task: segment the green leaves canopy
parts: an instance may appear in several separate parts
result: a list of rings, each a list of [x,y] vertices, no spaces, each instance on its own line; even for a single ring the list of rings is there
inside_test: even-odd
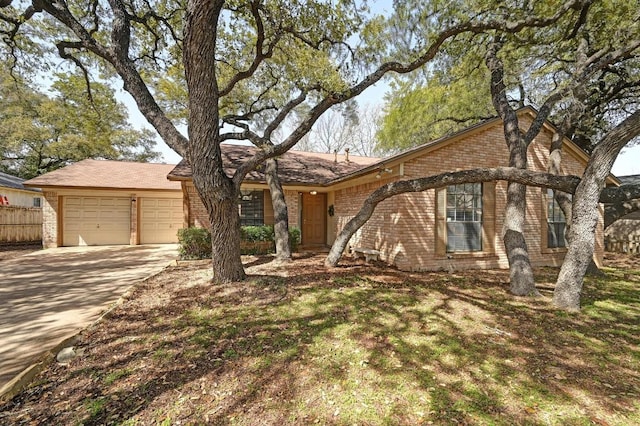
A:
[[[59,74],[52,86],[50,95],[30,89],[24,81],[14,79],[4,73],[0,81],[0,142],[1,170],[25,178],[30,178],[87,158],[119,160],[146,161],[158,159],[159,154],[153,150],[155,143],[152,132],[145,130],[141,131],[133,129],[127,121],[126,108],[116,100],[110,87],[101,83],[92,84],[92,101],[88,98],[84,79],[76,75]]]
[[[620,0],[577,3],[569,13],[553,25],[537,28],[526,28],[516,33],[500,30],[458,37],[442,50],[437,60],[421,73],[403,77],[396,81],[387,100],[386,115],[379,136],[382,148],[389,150],[405,149],[452,132],[496,113],[492,107],[488,73],[483,61],[488,44],[498,38],[504,46],[498,54],[504,65],[504,78],[509,100],[516,107],[527,103],[541,109],[546,103],[552,110],[549,118],[559,124],[569,115],[573,117],[568,136],[589,152],[593,147],[593,142],[637,108],[640,97],[640,68],[637,42],[640,38],[640,3]],[[399,39],[409,46],[426,18],[420,20],[414,16],[395,23]],[[532,9],[539,13],[549,13],[560,4],[556,2],[522,2],[522,11]],[[494,13],[516,6],[518,2],[500,2]],[[414,7],[419,1],[403,2],[405,8]]]

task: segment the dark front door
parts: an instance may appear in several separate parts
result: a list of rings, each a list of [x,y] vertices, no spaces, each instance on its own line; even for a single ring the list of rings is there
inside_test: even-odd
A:
[[[310,193],[302,193],[302,245],[309,246],[317,246],[326,244],[326,194],[322,193],[318,193],[314,195]]]

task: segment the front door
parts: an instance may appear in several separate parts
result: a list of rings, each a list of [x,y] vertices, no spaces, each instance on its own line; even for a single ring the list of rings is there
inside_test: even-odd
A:
[[[307,246],[318,246],[326,244],[326,194],[322,193],[313,194],[309,193],[302,193],[302,245]]]

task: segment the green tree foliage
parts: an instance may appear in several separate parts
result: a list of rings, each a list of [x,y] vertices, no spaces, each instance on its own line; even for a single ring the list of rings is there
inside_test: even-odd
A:
[[[381,128],[378,133],[378,149],[390,153],[400,151],[452,133],[488,117],[495,115],[491,102],[489,87],[485,82],[488,78],[486,70],[476,66],[472,69],[463,63],[454,65],[451,69],[434,71],[433,75],[422,84],[417,85],[413,82],[398,81],[392,86],[392,90],[387,96]]]
[[[87,158],[116,160],[149,161],[158,159],[159,154],[153,150],[155,144],[153,134],[147,130],[134,130],[127,121],[127,111],[125,106],[116,100],[110,87],[101,83],[92,83],[90,100],[84,79],[76,75],[57,74],[49,95],[32,89],[22,80],[13,78],[6,73],[0,77],[0,152],[1,158],[0,167],[3,171],[25,178],[30,178]]]
[[[488,45],[497,35],[503,45],[499,55],[505,69],[504,80],[509,101],[514,106],[531,105],[540,108],[553,96],[549,118],[560,125],[570,110],[573,117],[579,114],[580,119],[574,119],[567,135],[589,153],[593,148],[595,141],[636,108],[640,97],[640,65],[636,54],[628,54],[623,61],[619,58],[593,72],[595,62],[584,66],[584,61],[594,57],[604,59],[601,55],[628,48],[630,42],[638,38],[638,21],[640,14],[638,3],[619,0],[596,1],[575,4],[573,11],[557,23],[543,28],[526,28],[517,33],[497,31],[459,37],[444,49],[428,69],[416,74],[397,77],[387,98],[382,128],[379,133],[381,147],[389,151],[401,150],[456,131],[497,113],[492,106],[489,88],[489,73],[482,62]],[[394,21],[396,32],[405,45],[410,45],[422,21],[413,22],[419,18],[407,16]],[[558,6],[552,2],[532,2],[526,6],[541,13],[540,9],[551,10]],[[405,8],[417,7],[418,0],[403,2]],[[508,7],[509,2],[503,2],[496,10]],[[589,78],[579,77],[583,72],[589,73]],[[581,79],[581,84],[575,85],[576,79]]]

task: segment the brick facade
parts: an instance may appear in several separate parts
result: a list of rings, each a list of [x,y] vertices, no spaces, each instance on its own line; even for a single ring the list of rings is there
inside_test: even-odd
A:
[[[493,191],[495,185],[495,212],[491,234],[486,236],[481,252],[437,254],[436,212],[437,204],[436,190],[400,195],[381,202],[370,219],[352,238],[351,245],[380,250],[382,259],[404,270],[452,270],[508,267],[508,261],[501,239],[501,233],[504,220],[500,213],[505,211],[507,182],[499,182],[490,185],[484,184],[484,188]],[[412,179],[452,171],[483,167],[495,167],[507,165],[509,155],[502,131],[502,125],[498,124],[455,141],[404,163],[404,175],[392,179]],[[538,188],[527,188],[527,218],[524,230],[531,260],[534,265],[561,265],[566,249],[547,249],[546,244],[546,191]],[[341,189],[335,192],[336,231],[340,230],[349,219],[355,215],[368,195],[386,181],[379,180]],[[529,169],[546,171],[552,133],[545,129],[532,143],[528,152]],[[567,152],[563,152],[562,173],[582,176],[584,164]],[[601,219],[596,231],[596,260],[601,261],[604,249]],[[483,220],[487,220],[492,216],[485,213]]]
[[[483,183],[482,251],[446,253],[446,188],[396,196],[381,202],[370,219],[352,238],[350,246],[378,249],[381,253],[381,259],[404,270],[455,270],[509,267],[502,239],[506,201],[507,181]],[[483,167],[491,168],[508,165],[509,154],[503,135],[502,123],[496,120],[430,146],[426,146],[405,157],[394,157],[384,162],[384,166],[327,187],[318,186],[317,191],[327,193],[327,206],[333,215],[326,214],[327,233],[326,238],[327,244],[331,244],[342,227],[358,212],[367,196],[382,185],[390,181],[423,177],[441,173]],[[527,204],[524,231],[532,263],[537,266],[560,266],[567,249],[547,247],[547,206],[546,189],[527,188]],[[528,155],[529,170],[547,171],[552,131],[545,127],[529,147]],[[189,226],[210,226],[207,213],[191,182],[183,182]],[[567,145],[562,154],[561,173],[582,176],[586,159]],[[289,213],[290,227],[300,227],[301,219],[300,191],[285,188],[285,197]],[[596,231],[595,260],[600,265],[604,251],[602,213]],[[265,222],[272,221],[272,209],[266,185],[254,187],[265,191]],[[520,115],[522,128],[528,128],[532,120],[526,115]],[[304,192],[313,190],[305,187]]]

